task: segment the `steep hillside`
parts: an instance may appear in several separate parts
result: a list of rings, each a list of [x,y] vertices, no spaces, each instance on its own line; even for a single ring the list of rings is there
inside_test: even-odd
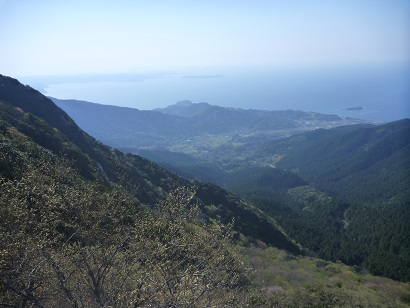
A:
[[[321,130],[315,131],[283,140],[266,144],[258,153],[264,157],[282,156],[276,163],[277,167],[293,170],[308,181],[325,189],[331,191],[352,202],[369,202],[386,201],[393,197],[404,198],[409,196],[409,191],[406,187],[409,182],[410,170],[410,119],[406,119],[378,126],[344,127],[325,131]]]
[[[7,97],[11,102],[1,101],[0,114],[7,124],[58,156],[70,159],[81,174],[88,179],[102,183],[113,182],[130,188],[139,201],[150,206],[156,204],[179,186],[185,186],[197,191],[196,197],[203,208],[213,218],[229,222],[236,218],[234,228],[244,234],[266,240],[268,244],[276,245],[293,252],[300,252],[300,248],[296,245],[274,225],[274,221],[264,218],[260,213],[238,198],[214,185],[206,185],[199,182],[191,182],[180,177],[137,155],[127,154],[112,149],[98,142],[80,129],[69,116],[62,111],[51,101],[39,93],[11,78],[2,76],[0,80],[1,88],[0,101]],[[203,207],[213,204],[219,208],[217,217]],[[31,106],[31,102],[38,104],[41,118],[37,117],[37,109]],[[53,119],[55,128],[48,124],[47,119]],[[42,107],[42,101],[47,105],[48,109]],[[31,113],[25,112],[24,107],[32,111]],[[70,127],[66,127],[64,123],[69,123]],[[205,191],[209,193],[200,193]]]
[[[319,130],[298,135],[285,139],[266,143],[255,152],[254,160],[262,162],[274,162],[276,167],[291,170],[311,185],[331,194],[330,197],[339,199],[327,211],[325,206],[319,207],[313,219],[309,216],[316,211],[301,210],[310,207],[310,203],[316,199],[321,199],[318,192],[300,188],[291,190],[286,193],[301,205],[300,210],[293,206],[292,209],[286,208],[287,212],[283,212],[283,206],[274,201],[278,196],[253,200],[254,204],[260,204],[264,210],[273,214],[288,233],[304,245],[317,251],[324,257],[342,260],[347,263],[361,265],[376,274],[403,280],[410,280],[410,207],[410,119],[398,121],[378,126],[354,126],[337,128],[329,130]],[[308,225],[319,235],[318,240],[308,244],[312,239],[303,239]],[[300,199],[300,191],[305,191],[306,200]],[[271,211],[265,205],[271,203]],[[321,215],[323,219],[317,220]]]
[[[108,182],[102,183],[87,180],[78,174],[72,162],[37,144],[2,117],[0,121],[0,250],[0,306],[15,307],[126,307],[131,305],[139,307],[164,306],[201,306],[211,303],[215,305],[244,304],[246,300],[239,290],[248,286],[246,271],[231,250],[231,227],[209,222],[205,224],[194,201],[195,192],[190,188],[177,188],[164,199],[148,208],[132,195],[129,188]],[[155,189],[147,192],[155,194]]]

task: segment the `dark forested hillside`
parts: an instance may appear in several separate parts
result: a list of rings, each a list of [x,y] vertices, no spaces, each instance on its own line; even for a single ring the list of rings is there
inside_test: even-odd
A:
[[[299,175],[313,183],[338,195],[352,202],[370,202],[387,201],[391,198],[405,198],[409,196],[409,188],[410,160],[410,118],[384,125],[369,127],[348,127],[338,128],[326,131],[316,131],[271,144],[264,149],[265,154],[270,156],[284,154],[282,159],[277,162],[277,167],[295,170]]]
[[[309,218],[310,211],[302,211],[298,214],[294,207],[289,214],[280,214],[278,206],[273,206],[273,213],[291,236],[305,245],[317,251],[324,257],[329,256],[333,259],[340,259],[347,263],[362,265],[373,273],[407,281],[410,279],[410,197],[410,119],[399,121],[377,126],[355,126],[313,131],[281,140],[265,143],[254,155],[264,162],[279,156],[275,163],[276,167],[293,171],[308,183],[330,193],[342,203],[321,219],[317,220],[318,215],[326,214],[320,208],[321,214],[315,214],[315,219]],[[313,245],[306,244],[312,239],[303,239],[306,228],[299,229],[302,225],[316,221],[312,226],[321,238]],[[259,204],[273,203],[265,198]],[[337,227],[331,231],[324,231],[332,225]],[[332,243],[328,248],[324,245],[325,241]],[[294,191],[289,191],[288,195],[294,196]]]

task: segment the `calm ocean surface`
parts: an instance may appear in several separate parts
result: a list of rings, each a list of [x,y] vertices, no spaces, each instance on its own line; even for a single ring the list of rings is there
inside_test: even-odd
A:
[[[182,100],[189,100],[193,102],[207,102],[214,105],[247,109],[278,110],[290,109],[334,114],[371,120],[387,122],[410,117],[410,69],[396,68],[371,68],[351,70],[346,69],[314,71],[282,71],[254,70],[250,71],[236,70],[212,70],[197,72],[167,72],[108,75],[50,76],[19,78],[22,82],[33,86],[47,95],[61,99],[75,99],[110,105],[125,106],[141,109],[152,109],[169,105]],[[355,110],[348,111],[349,107]]]

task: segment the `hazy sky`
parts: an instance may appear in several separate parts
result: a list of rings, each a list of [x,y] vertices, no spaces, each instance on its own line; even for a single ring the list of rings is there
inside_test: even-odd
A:
[[[285,68],[311,66],[339,66],[369,64],[397,64],[410,62],[410,1],[390,0],[328,0],[324,1],[292,0],[251,1],[229,0],[184,1],[180,0],[111,1],[105,0],[92,1],[82,0],[0,0],[0,73],[13,76],[56,74],[115,73],[172,69],[219,67],[253,67],[264,66]]]

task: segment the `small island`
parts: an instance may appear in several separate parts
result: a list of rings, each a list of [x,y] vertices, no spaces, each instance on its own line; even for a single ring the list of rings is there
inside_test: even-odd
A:
[[[353,107],[345,109],[347,111],[359,111],[363,110],[363,107],[359,107],[361,106],[357,107]]]

